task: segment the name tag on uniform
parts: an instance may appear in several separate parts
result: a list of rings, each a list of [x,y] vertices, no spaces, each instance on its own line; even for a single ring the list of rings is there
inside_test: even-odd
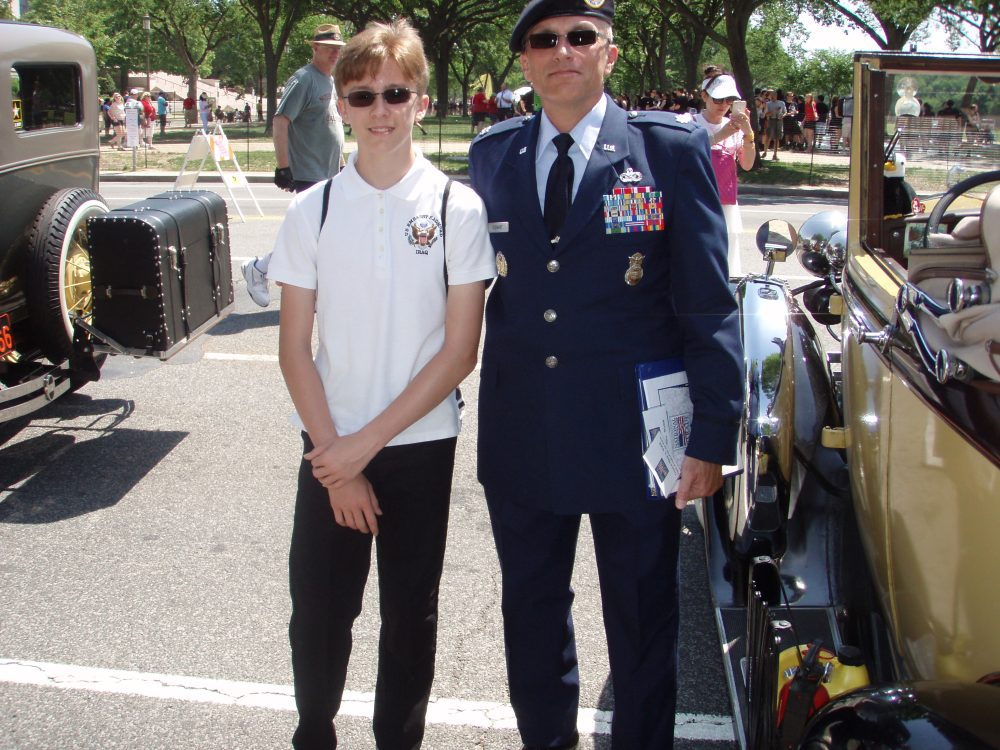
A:
[[[509,232],[509,223],[505,221],[500,222],[488,222],[488,233],[505,233]]]
[[[640,187],[615,187],[612,194],[603,196],[605,228],[607,234],[655,231],[663,230],[665,226],[662,203],[662,191],[657,191],[648,185]]]

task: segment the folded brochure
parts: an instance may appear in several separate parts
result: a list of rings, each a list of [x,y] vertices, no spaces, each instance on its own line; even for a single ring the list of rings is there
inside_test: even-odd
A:
[[[693,417],[693,406],[690,396],[687,376],[680,358],[653,361],[636,365],[643,430],[643,458],[648,468],[649,488],[651,496],[667,497],[676,492],[679,484],[681,467],[690,436]],[[738,473],[739,467],[727,466],[722,469],[725,476]]]

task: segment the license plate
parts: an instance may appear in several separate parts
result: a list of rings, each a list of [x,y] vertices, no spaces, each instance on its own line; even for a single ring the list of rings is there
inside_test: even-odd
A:
[[[0,356],[3,356],[14,350],[13,336],[10,323],[10,318],[8,314],[2,314],[0,317]]]

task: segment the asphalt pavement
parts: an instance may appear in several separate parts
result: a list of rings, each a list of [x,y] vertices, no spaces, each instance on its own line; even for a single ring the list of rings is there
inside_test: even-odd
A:
[[[265,183],[254,186],[265,216],[247,210],[244,223],[229,206],[236,311],[167,363],[112,356],[100,379],[28,418],[0,426],[0,748],[17,750],[137,748],[250,750],[287,747],[294,721],[287,639],[287,551],[300,435],[287,421],[292,408],[276,362],[278,302],[263,310],[249,301],[239,270],[241,260],[269,250],[290,196]],[[474,476],[478,374],[475,370],[462,386],[468,405],[458,452],[442,591],[437,671],[425,745],[426,750],[516,750],[520,746],[507,696],[499,606],[499,574],[481,487]],[[735,746],[714,618],[708,594],[700,526],[689,509],[681,542],[682,613],[677,750],[731,750]],[[612,698],[592,542],[584,525],[574,574],[576,626],[581,668],[581,750],[608,750]],[[378,586],[372,575],[358,622],[345,702],[337,725],[344,749],[372,750],[370,720],[377,656]],[[744,269],[758,269],[751,238],[757,221],[780,217],[798,222],[819,208],[799,194],[781,206],[766,198],[748,197],[744,210]],[[114,208],[156,191],[154,186],[106,179],[101,192]]]

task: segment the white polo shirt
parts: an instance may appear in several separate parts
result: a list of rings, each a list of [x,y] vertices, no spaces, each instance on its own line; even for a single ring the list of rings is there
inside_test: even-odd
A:
[[[355,168],[356,152],[332,182],[327,218],[320,234],[323,182],[295,197],[280,229],[268,270],[269,280],[317,290],[316,311],[319,343],[315,359],[334,423],[340,435],[357,432],[388,407],[444,344],[446,297],[441,215],[442,197],[447,178],[418,152],[414,165],[402,180],[387,190],[377,190],[362,179]],[[455,181],[451,188],[446,214],[448,283],[455,286],[495,277],[495,254],[488,237],[486,215],[481,199],[469,188]],[[458,406],[452,395],[388,443],[398,445],[455,437],[459,430]]]

